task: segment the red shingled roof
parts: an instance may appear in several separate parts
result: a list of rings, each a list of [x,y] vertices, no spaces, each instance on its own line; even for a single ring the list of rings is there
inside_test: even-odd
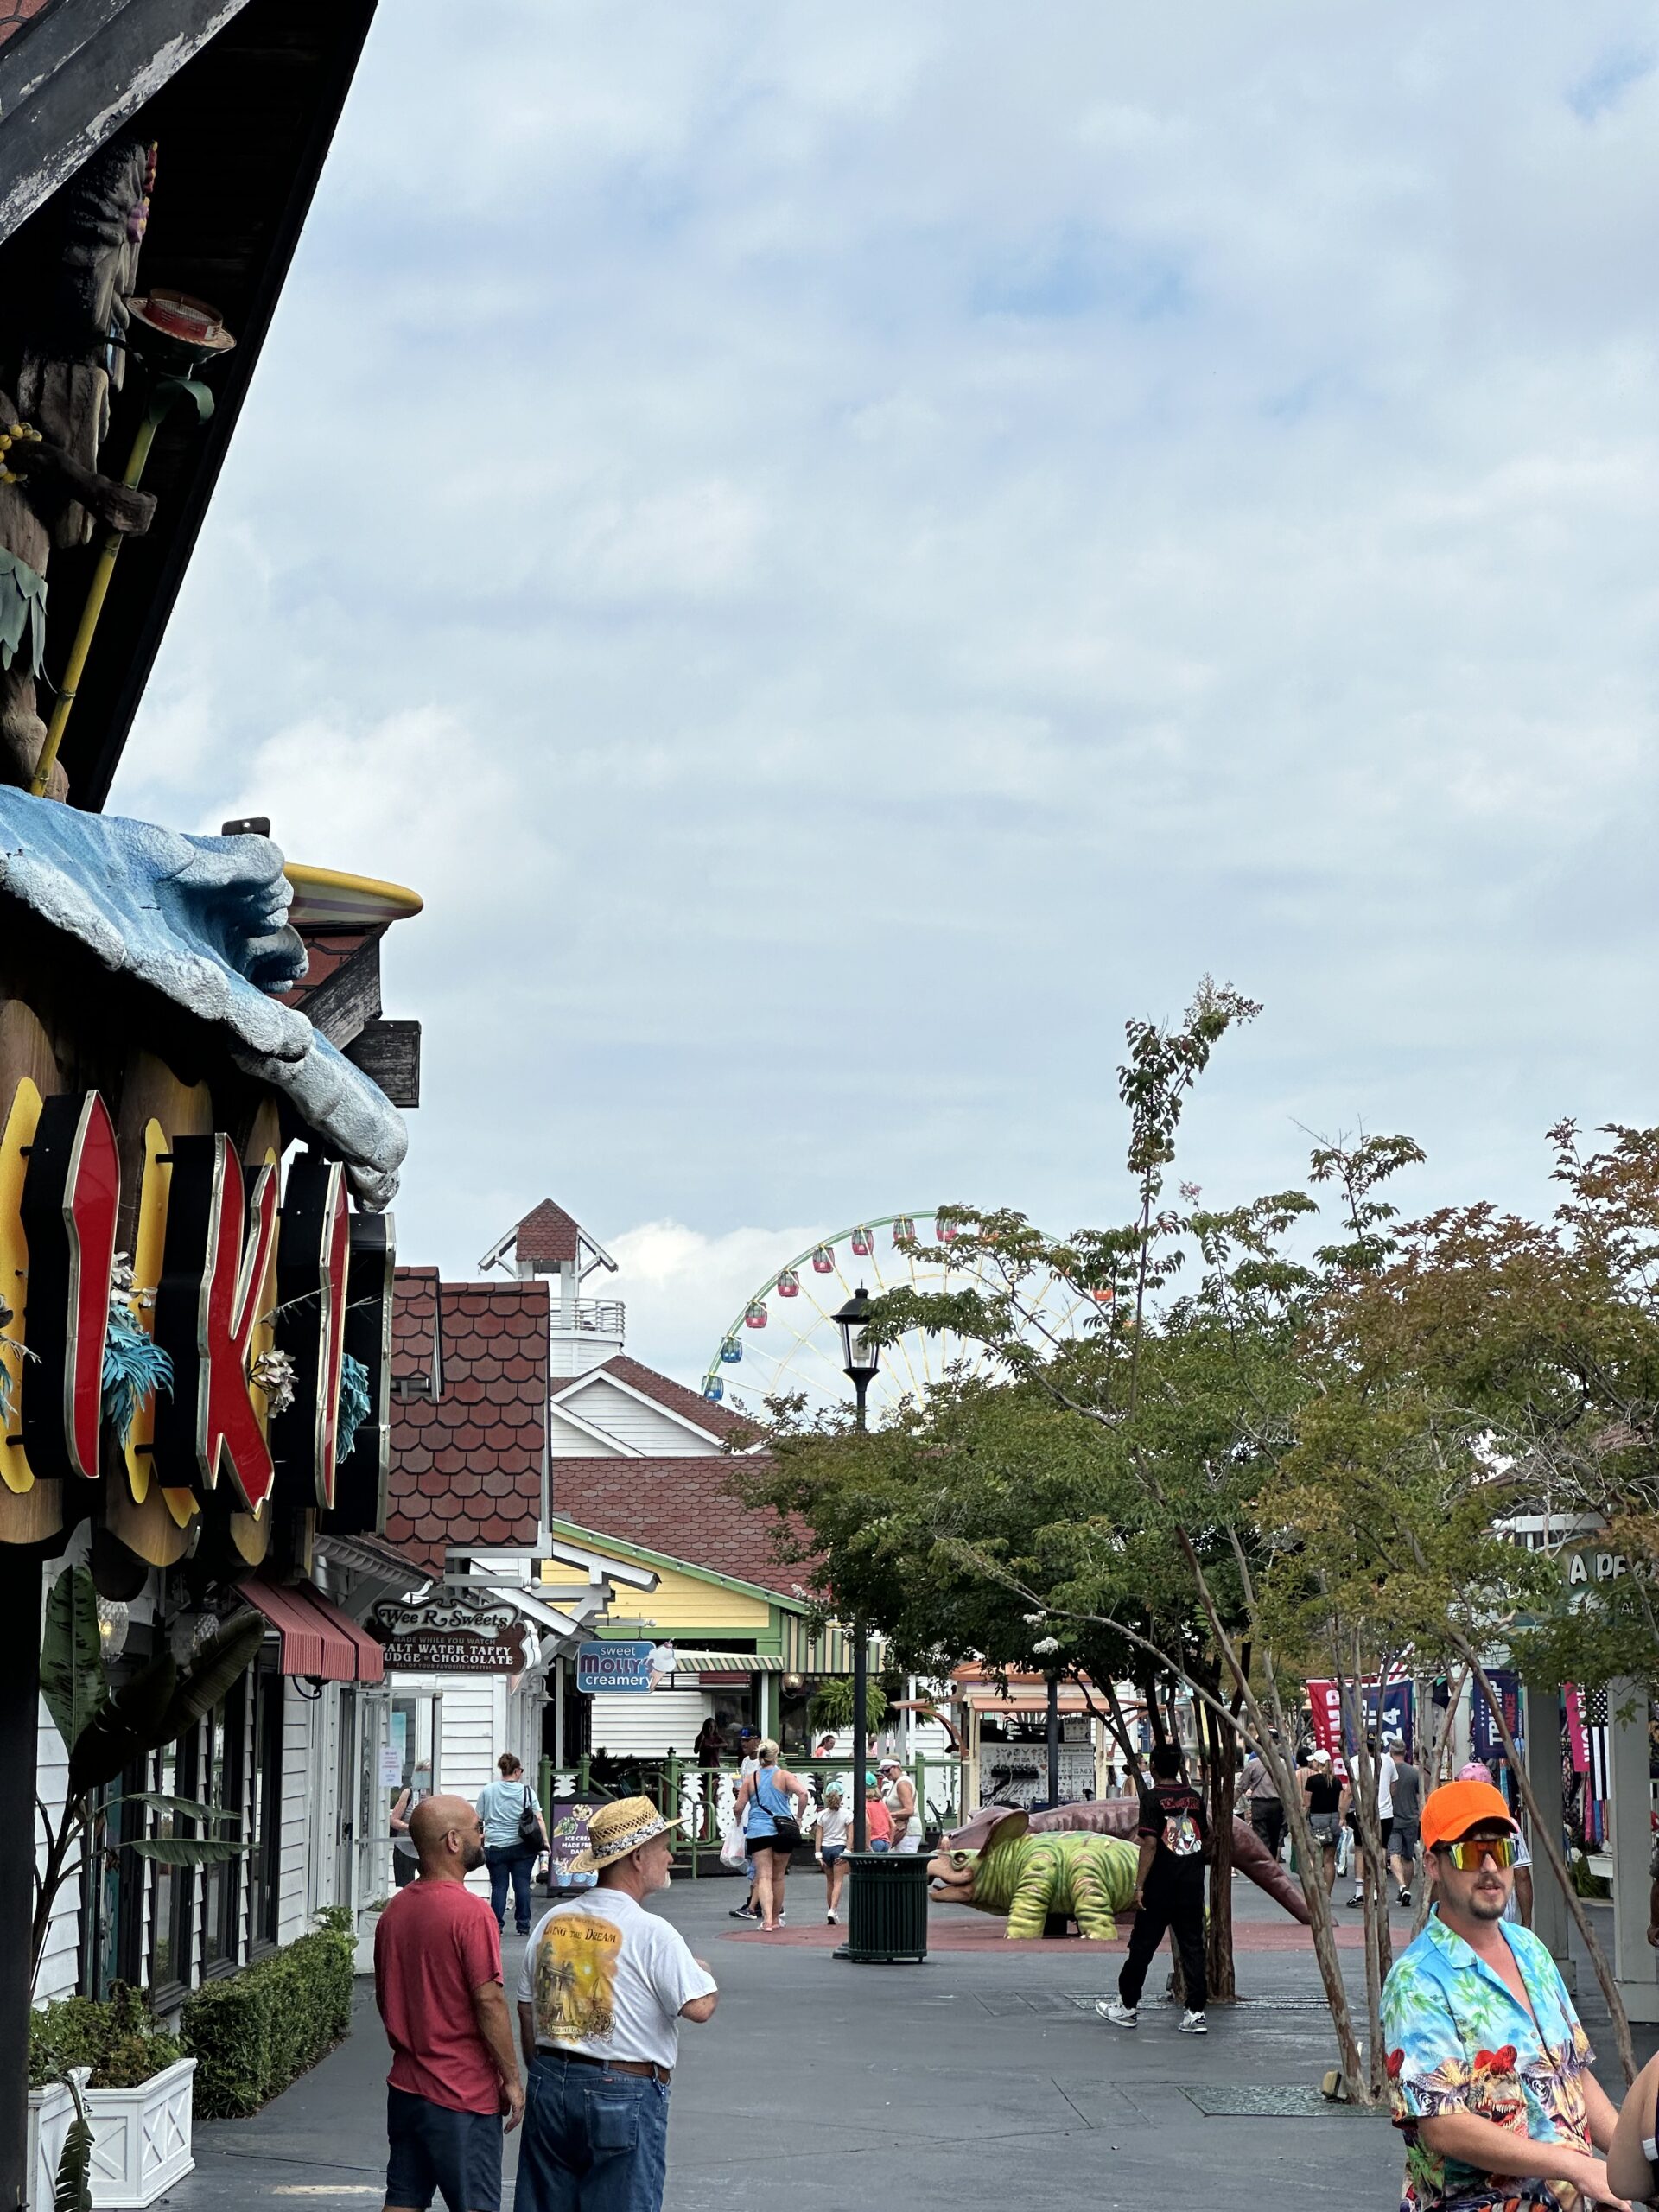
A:
[[[436,1396],[439,1376],[438,1317],[440,1292],[439,1272],[435,1268],[398,1268],[396,1272],[393,1317],[393,1379],[402,1392],[408,1392],[411,1385],[424,1389],[427,1395]]]
[[[562,1264],[577,1260],[580,1227],[574,1218],[550,1201],[543,1200],[517,1224],[515,1256],[534,1267]]]
[[[0,44],[3,44],[28,22],[42,11],[50,0],[0,0]]]
[[[442,1351],[442,1395],[392,1400],[387,1541],[441,1571],[446,1551],[532,1547],[540,1529],[547,1427],[550,1310],[548,1284],[541,1279],[439,1284],[433,1270],[400,1270],[394,1322],[393,1380],[427,1373],[430,1327],[420,1328],[423,1299],[436,1306]]]
[[[744,1505],[728,1488],[741,1464],[725,1454],[685,1458],[556,1457],[552,1463],[552,1514],[599,1536],[611,1536],[789,1596],[811,1581],[810,1567],[779,1563],[774,1547],[775,1516]]]
[[[573,1380],[571,1383],[560,1386],[556,1395],[562,1396],[601,1375],[610,1375],[660,1405],[690,1421],[710,1435],[724,1440],[753,1426],[739,1414],[626,1355],[620,1354]]]

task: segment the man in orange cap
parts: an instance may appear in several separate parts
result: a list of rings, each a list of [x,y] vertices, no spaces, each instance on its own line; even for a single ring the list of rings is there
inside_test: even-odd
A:
[[[1396,1961],[1382,1992],[1382,2022],[1394,2114],[1408,2144],[1404,2212],[1491,2212],[1515,2205],[1548,2208],[1619,2202],[1595,2149],[1611,2144],[1618,2114],[1590,2070],[1593,2053],[1547,1946],[1519,1923],[1505,1924],[1518,1831],[1502,1795],[1490,1782],[1460,1779],[1433,1790],[1421,1809],[1421,1834],[1434,1904],[1425,1930]]]

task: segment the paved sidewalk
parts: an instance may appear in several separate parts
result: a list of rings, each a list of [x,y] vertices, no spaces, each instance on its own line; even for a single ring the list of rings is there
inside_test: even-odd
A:
[[[1307,2117],[1262,2117],[1236,2108],[1282,2090],[1306,2099],[1333,2054],[1310,1946],[1268,1903],[1238,1885],[1240,2007],[1212,2012],[1206,2038],[1178,2037],[1172,2008],[1148,2001],[1133,2033],[1098,2021],[1088,1999],[1114,1988],[1122,1945],[980,1942],[988,1918],[936,1907],[933,1923],[946,1940],[924,1966],[854,1967],[832,1958],[818,1885],[808,1876],[790,1884],[791,1931],[768,1940],[729,1921],[738,1885],[719,1878],[678,1885],[658,1904],[712,1964],[722,1986],[720,2011],[705,2028],[685,2027],[673,2095],[667,2212],[832,2212],[868,2205],[922,2212],[1031,2205],[1039,2212],[1210,2212],[1229,2205],[1394,2212],[1402,2172],[1396,2138],[1385,2119],[1314,2107]],[[177,2212],[256,2212],[381,2206],[385,2049],[366,1983],[359,1983],[354,2035],[327,2060],[256,2118],[197,2131],[198,2171],[169,2194]],[[511,1999],[522,1951],[512,1938],[505,1948]],[[1586,1997],[1586,2020],[1607,2059],[1611,2048]],[[948,1937],[953,1921],[971,1941],[960,1949]],[[1345,1953],[1351,1981],[1363,1967]]]

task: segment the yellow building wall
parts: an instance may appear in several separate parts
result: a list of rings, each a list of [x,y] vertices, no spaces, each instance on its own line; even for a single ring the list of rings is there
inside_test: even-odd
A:
[[[601,1634],[617,1632],[618,1623],[640,1622],[643,1634],[652,1631],[682,1632],[692,1629],[710,1632],[766,1634],[772,1612],[766,1602],[671,1569],[661,1568],[658,1591],[650,1596],[618,1586],[611,1616],[601,1624]],[[564,1571],[553,1563],[543,1563],[543,1579],[557,1581]]]

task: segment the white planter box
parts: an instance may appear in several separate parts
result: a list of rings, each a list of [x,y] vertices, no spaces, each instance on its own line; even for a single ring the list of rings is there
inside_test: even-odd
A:
[[[184,2058],[136,2088],[87,2090],[86,2103],[94,2136],[92,2160],[92,2201],[100,2212],[132,2212],[147,2206],[194,2168],[192,2134],[194,2058]],[[74,2110],[68,2088],[55,2084],[29,2094],[29,2172],[33,2180],[32,2212],[50,2212],[58,2158]]]
[[[48,2212],[53,2202],[56,2171],[65,2137],[73,2113],[73,2100],[67,2085],[58,2082],[29,2092],[26,2176],[28,2186],[27,2202],[33,2212]]]

